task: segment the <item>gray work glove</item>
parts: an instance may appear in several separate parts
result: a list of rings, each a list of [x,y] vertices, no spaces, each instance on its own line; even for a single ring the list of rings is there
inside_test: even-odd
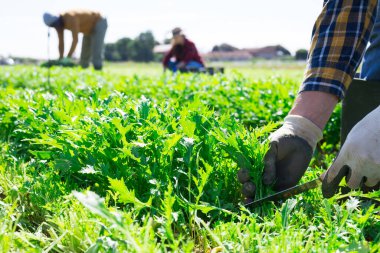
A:
[[[290,115],[285,118],[283,126],[269,136],[270,147],[264,158],[265,166],[263,176],[263,183],[266,185],[273,185],[273,190],[280,191],[296,185],[304,174],[310,162],[317,143],[322,137],[322,130],[311,121],[301,116],[295,115]]]
[[[326,173],[323,180],[322,187],[322,192],[325,198],[332,197],[335,193],[341,180],[345,177],[348,186],[352,189],[356,189],[364,185],[371,188],[375,186],[379,187],[380,179],[380,107],[378,107],[370,113],[355,125],[348,135],[346,140],[341,149],[336,159]]]

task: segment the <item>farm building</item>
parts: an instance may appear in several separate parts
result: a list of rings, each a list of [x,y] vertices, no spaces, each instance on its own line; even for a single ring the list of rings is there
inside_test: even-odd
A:
[[[271,59],[275,59],[281,57],[291,55],[287,49],[280,45],[261,47],[263,48],[254,48],[238,49],[227,44],[223,44],[219,46],[215,46],[211,52],[201,55],[207,61],[250,61],[255,58]],[[162,44],[160,45],[156,45],[152,51],[156,54],[160,54],[164,55],[170,50],[171,46],[170,44]]]
[[[253,59],[253,58],[274,59],[285,56],[291,55],[287,49],[280,45],[276,45],[274,46],[268,46],[260,48],[253,48],[239,49],[232,51],[213,51],[209,53],[203,55],[204,59],[210,61],[249,61]]]
[[[252,60],[252,56],[248,51],[240,50],[235,50],[237,51],[221,52],[223,51],[212,52],[202,55],[203,58],[208,61],[248,61]]]
[[[275,45],[277,46],[268,46],[260,48],[254,48],[242,49],[242,51],[246,51],[250,53],[252,57],[256,58],[273,59],[284,56],[292,55],[291,54],[287,49],[280,45]]]

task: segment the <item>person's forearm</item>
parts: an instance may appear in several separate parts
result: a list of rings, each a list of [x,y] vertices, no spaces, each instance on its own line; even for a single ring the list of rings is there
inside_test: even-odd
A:
[[[171,49],[164,57],[163,62],[162,60],[162,64],[166,67],[167,67],[169,62],[171,58],[172,56],[173,58],[173,49]]]
[[[319,128],[323,130],[333,111],[335,107],[338,102],[338,98],[334,95],[328,93],[316,91],[306,91],[300,93],[296,99],[292,109],[288,115],[297,115],[302,116],[308,119],[318,126]]]

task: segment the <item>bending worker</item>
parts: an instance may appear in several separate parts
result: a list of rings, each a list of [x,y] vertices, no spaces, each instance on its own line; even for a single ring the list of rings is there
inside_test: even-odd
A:
[[[73,11],[68,11],[56,16],[46,12],[43,16],[44,23],[49,27],[53,27],[57,31],[59,42],[59,56],[61,60],[64,56],[64,30],[66,29],[72,32],[72,43],[69,51],[67,55],[68,59],[72,57],[78,43],[78,37],[79,33],[83,33],[82,49],[80,59],[80,65],[84,68],[88,68],[91,58],[95,69],[100,71],[102,68],[102,56],[105,36],[107,28],[107,22],[106,18],[102,17],[100,13],[86,10],[77,10]]]
[[[269,136],[270,148],[265,157],[265,167],[263,175],[263,183],[272,186],[276,190],[282,190],[296,185],[304,174],[310,162],[317,144],[322,137],[322,132],[338,101],[343,99],[342,132],[342,144],[338,156],[325,174],[322,185],[323,196],[329,198],[335,194],[341,180],[345,177],[348,185],[352,190],[362,187],[379,187],[380,177],[380,82],[373,81],[380,81],[380,65],[378,56],[380,52],[380,10],[377,16],[378,0],[325,0],[322,12],[315,23],[305,77],[293,107],[284,121],[283,126]],[[365,53],[361,76],[365,81],[352,80],[360,63],[368,42],[369,46]],[[244,189],[250,188],[250,181],[245,170],[239,170],[239,179],[243,184]],[[255,196],[246,191],[246,196],[248,202]]]
[[[170,51],[166,55],[163,60],[163,64],[165,69],[167,68],[175,72],[178,70],[182,71],[186,71],[190,69],[197,70],[204,68],[204,63],[194,43],[185,37],[181,28],[176,28],[172,30],[173,39],[172,37],[172,47]]]

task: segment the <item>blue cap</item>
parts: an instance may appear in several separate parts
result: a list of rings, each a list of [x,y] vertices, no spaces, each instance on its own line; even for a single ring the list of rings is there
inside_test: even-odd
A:
[[[50,27],[60,18],[57,16],[53,15],[49,13],[44,13],[43,16],[44,23],[48,26]]]

